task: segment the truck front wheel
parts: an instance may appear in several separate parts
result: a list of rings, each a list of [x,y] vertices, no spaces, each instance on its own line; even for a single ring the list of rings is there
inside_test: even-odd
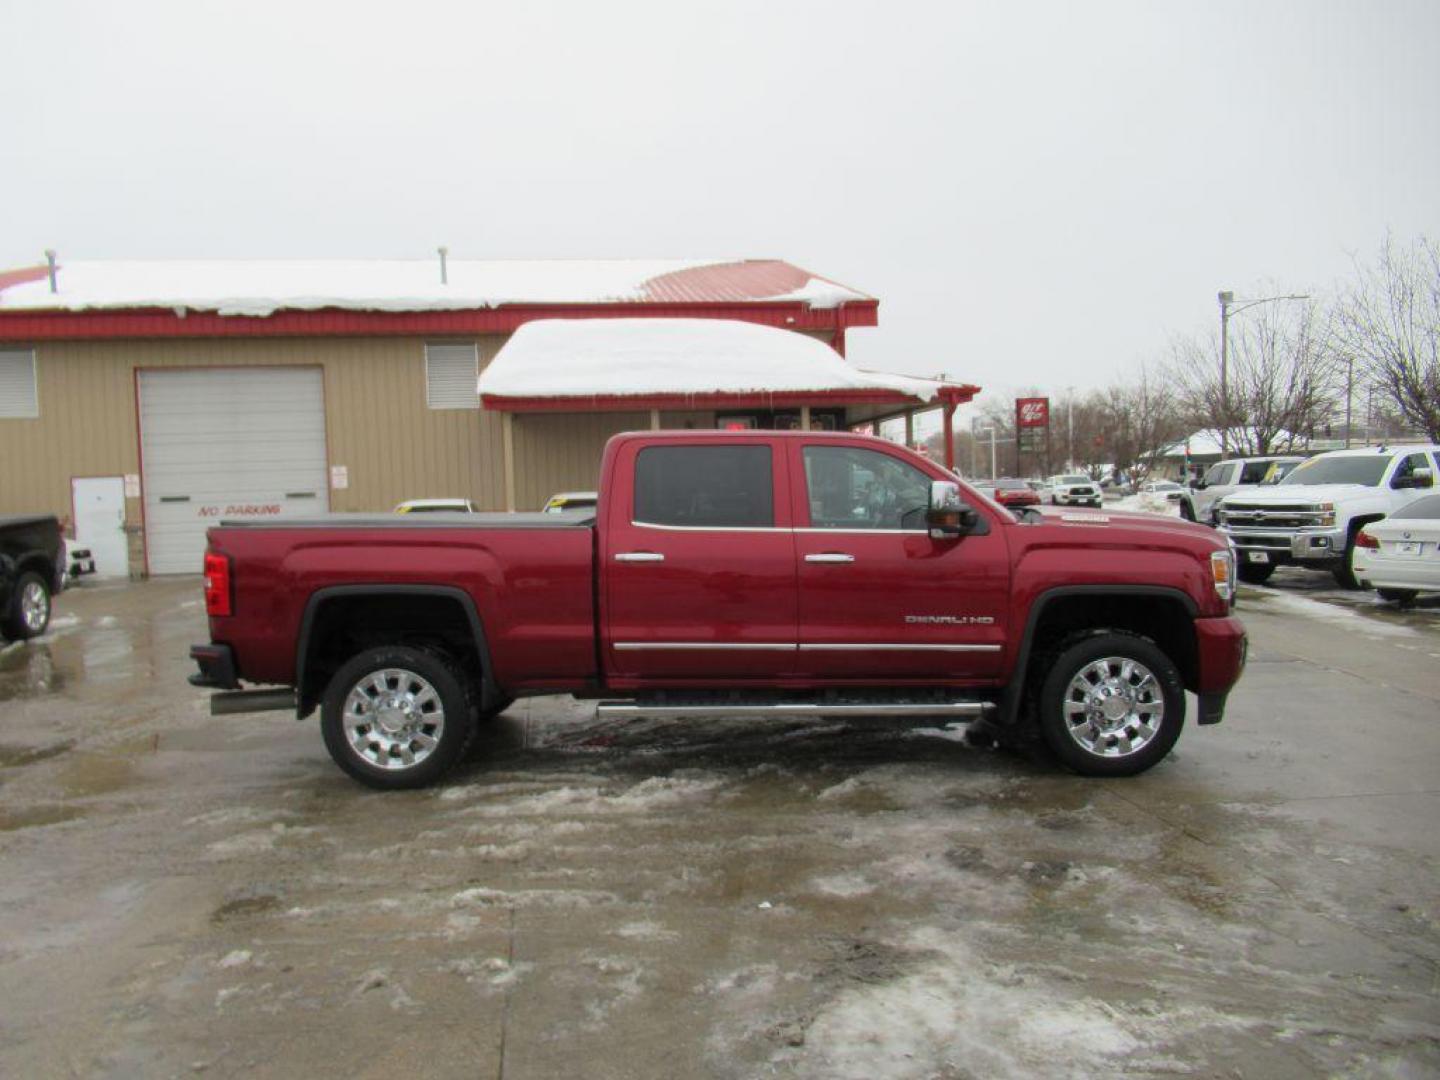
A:
[[[1062,644],[1040,687],[1038,701],[1040,731],[1048,746],[1064,764],[1084,776],[1132,776],[1148,769],[1167,755],[1178,738],[1184,721],[1185,701],[1182,681],[1174,663],[1151,641],[1122,631],[1102,631]]]
[[[474,732],[468,682],[444,654],[406,646],[382,646],[359,653],[342,666],[331,679],[322,698],[321,729],[327,749],[338,766],[363,784],[382,789],[419,788],[435,781],[463,757]]]

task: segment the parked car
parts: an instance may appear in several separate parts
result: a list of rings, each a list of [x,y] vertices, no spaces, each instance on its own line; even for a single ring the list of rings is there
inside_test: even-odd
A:
[[[399,515],[225,523],[209,531],[204,566],[210,641],[190,649],[217,714],[288,708],[303,718],[318,709],[324,742],[337,765],[359,781],[380,788],[416,787],[436,780],[465,754],[488,718],[523,693],[609,697],[596,710],[607,717],[904,715],[966,717],[1010,740],[1042,738],[1069,767],[1087,776],[1133,775],[1163,759],[1181,733],[1188,689],[1198,694],[1200,724],[1217,723],[1245,660],[1245,631],[1234,615],[1230,546],[1209,530],[1176,520],[1116,513],[1079,520],[1006,512],[957,482],[938,464],[883,439],[816,432],[685,431],[617,434],[605,447],[597,515],[486,514],[448,528],[421,527]]]
[[[1083,474],[1061,474],[1053,476],[1048,479],[1043,501],[1056,505],[1074,505],[1100,507],[1102,500],[1100,486]]]
[[[1026,480],[1012,478],[1000,478],[993,480],[985,481],[974,484],[977,490],[999,504],[1008,508],[1041,505],[1041,499],[1038,493],[1032,489]]]
[[[1098,482],[1103,495],[1118,497],[1125,497],[1135,493],[1135,488],[1133,483],[1127,479],[1118,478],[1112,474],[1103,478]]]
[[[476,513],[476,509],[468,499],[458,498],[437,498],[408,500],[397,505],[394,512],[401,514],[454,512],[463,513]]]
[[[93,575],[96,571],[94,556],[90,549],[79,545],[74,541],[64,537],[63,541],[64,553],[63,563],[65,567],[64,576],[67,582],[87,575]]]
[[[593,491],[575,491],[571,492],[561,492],[551,496],[544,505],[543,511],[547,513],[556,513],[569,510],[594,509],[598,502],[598,494]]]
[[[1293,468],[1277,485],[1252,489],[1222,498],[1217,509],[1220,527],[1237,548],[1240,579],[1257,584],[1268,579],[1277,566],[1292,564],[1330,571],[1342,587],[1359,588],[1352,564],[1360,528],[1390,516],[1431,491],[1440,461],[1440,446],[1378,447],[1335,451],[1319,455]]]
[[[1220,461],[1212,466],[1201,479],[1194,481],[1181,504],[1181,514],[1189,520],[1216,525],[1215,511],[1220,500],[1244,488],[1276,484],[1306,458],[1296,455],[1278,455]]]
[[[1149,481],[1141,485],[1139,491],[1140,500],[1147,510],[1166,512],[1172,509],[1178,511],[1187,490],[1176,482],[1165,480],[1157,481]]]
[[[15,641],[36,637],[46,630],[50,621],[52,597],[60,591],[65,567],[62,536],[58,519],[53,516],[0,516],[0,636]]]
[[[1418,499],[1383,520],[1363,525],[1357,535],[1353,564],[1353,570],[1362,588],[1375,588],[1383,599],[1401,603],[1410,603],[1422,592],[1440,591],[1440,495],[1429,495]]]

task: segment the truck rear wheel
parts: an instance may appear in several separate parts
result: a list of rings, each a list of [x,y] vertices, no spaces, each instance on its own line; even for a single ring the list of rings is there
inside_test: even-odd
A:
[[[1063,763],[1084,776],[1132,776],[1151,768],[1170,752],[1183,728],[1185,705],[1183,685],[1175,664],[1153,643],[1130,633],[1108,630],[1081,637],[1061,646],[1040,686],[1038,701],[1040,733],[1049,747]]]
[[[361,782],[379,789],[417,788],[432,783],[461,760],[474,733],[471,697],[466,679],[442,653],[396,645],[371,648],[351,658],[333,675],[322,698],[321,729],[326,746],[336,765]]]
[[[33,571],[26,571],[19,576],[15,583],[9,611],[4,613],[0,625],[5,637],[13,641],[29,639],[43,634],[49,624],[51,612],[51,596],[48,584],[41,575]]]

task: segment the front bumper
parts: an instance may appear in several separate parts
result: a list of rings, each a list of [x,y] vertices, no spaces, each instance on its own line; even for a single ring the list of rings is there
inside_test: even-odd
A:
[[[1223,716],[1227,695],[1243,674],[1248,654],[1248,640],[1243,624],[1236,616],[1200,618],[1195,620],[1197,659],[1196,684],[1193,688],[1199,699],[1198,724],[1219,723]]]
[[[1228,537],[1237,551],[1238,563],[1264,562],[1280,565],[1298,564],[1331,565],[1343,559],[1348,542],[1348,533],[1342,528],[1285,530],[1222,525],[1219,530]],[[1266,559],[1252,558],[1249,552],[1264,552]]]

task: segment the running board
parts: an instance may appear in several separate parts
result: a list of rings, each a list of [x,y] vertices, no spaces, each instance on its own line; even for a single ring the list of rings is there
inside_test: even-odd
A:
[[[996,704],[989,702],[879,703],[793,703],[751,704],[718,702],[699,704],[649,704],[627,701],[601,701],[595,709],[599,718],[678,718],[698,716],[815,717],[904,717],[941,716],[979,719],[986,717],[996,710]]]
[[[210,698],[210,711],[212,716],[230,715],[263,711],[296,710],[296,696],[294,690],[278,690],[232,691],[212,694]]]

